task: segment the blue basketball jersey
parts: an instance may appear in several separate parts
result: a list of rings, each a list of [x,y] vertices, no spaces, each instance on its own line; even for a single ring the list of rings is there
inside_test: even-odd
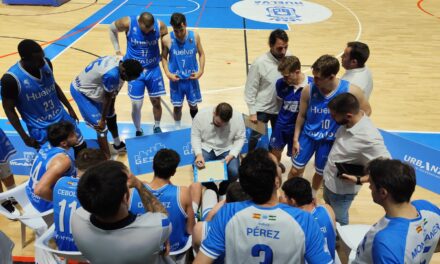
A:
[[[28,128],[46,128],[51,124],[59,122],[62,118],[65,111],[57,95],[53,73],[47,61],[40,71],[42,77],[39,79],[26,72],[19,62],[18,62],[10,68],[7,73],[14,77],[16,79],[18,86],[18,98],[16,107]]]
[[[178,75],[179,79],[188,79],[191,74],[198,71],[198,65],[196,57],[197,51],[197,45],[195,37],[195,32],[188,30],[186,38],[183,43],[175,37],[174,31],[170,33],[171,43],[169,54],[169,71],[174,74]]]
[[[308,106],[303,130],[306,135],[315,140],[334,140],[336,132],[339,126],[333,119],[330,114],[330,110],[328,108],[328,102],[338,95],[342,93],[347,93],[349,90],[350,83],[344,80],[340,80],[338,87],[332,93],[327,96],[323,96],[320,92],[318,88],[313,84],[311,85],[310,92],[310,97]]]
[[[286,83],[282,77],[276,83],[276,89],[277,97],[282,100],[282,104],[278,114],[277,125],[291,129],[295,126],[295,124],[299,110],[300,99],[303,87],[299,87],[295,92],[294,87],[295,86],[291,86]],[[307,77],[304,84],[311,84],[313,81],[313,77]]]
[[[315,220],[318,224],[322,233],[323,233],[326,244],[329,252],[333,259],[335,259],[336,237],[336,232],[334,228],[333,221],[327,210],[324,206],[317,206],[311,213]]]
[[[4,132],[0,127],[0,163],[7,163],[10,157],[11,156],[16,153],[16,150]]]
[[[80,204],[77,198],[77,187],[79,179],[72,177],[61,177],[57,182],[54,188],[53,195],[54,222],[55,226],[55,230],[54,237],[59,250],[68,251],[78,251],[73,238],[72,233],[71,222],[72,216],[76,209],[80,207]]]
[[[160,54],[159,46],[160,32],[160,27],[157,19],[154,20],[153,30],[146,34],[142,32],[139,26],[137,16],[130,16],[130,21],[129,28],[126,34],[127,42],[127,52],[123,59],[136,59],[141,63],[143,67],[149,69],[158,66],[161,59]]]
[[[38,196],[34,194],[35,187],[41,179],[46,172],[51,161],[58,155],[66,155],[70,158],[71,162],[71,167],[61,176],[76,176],[76,169],[74,164],[74,160],[66,150],[62,148],[58,147],[51,147],[48,143],[48,146],[41,149],[38,153],[34,161],[30,171],[30,176],[27,188],[25,189],[29,199],[35,208],[41,212],[45,211],[54,207],[53,206],[52,202],[45,200]],[[52,189],[55,186],[51,186]]]
[[[261,207],[250,201],[245,201],[225,204],[211,222],[207,237],[202,243],[201,250],[208,257],[215,259],[225,253],[225,263],[280,263],[289,264],[304,263],[305,259],[309,264],[317,263],[333,263],[330,254],[325,251],[325,244],[323,236],[317,224],[310,213],[282,204],[271,207]]]
[[[170,184],[165,185],[160,188],[156,190],[151,189],[146,183],[145,185],[146,187],[160,201],[169,213],[169,218],[172,224],[172,232],[169,238],[170,243],[171,251],[175,251],[181,249],[186,245],[189,235],[186,231],[187,215],[180,202],[180,187]],[[130,203],[130,211],[135,214],[139,215],[145,213],[145,210],[137,190],[133,190]]]
[[[419,216],[414,219],[384,217],[371,228],[357,248],[357,255],[354,263],[424,263],[429,263],[438,243],[440,236],[440,210],[436,205],[424,200],[418,200],[411,203],[417,210]]]

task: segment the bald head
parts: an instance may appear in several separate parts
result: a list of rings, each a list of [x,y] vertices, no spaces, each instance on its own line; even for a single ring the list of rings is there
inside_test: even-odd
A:
[[[146,28],[150,28],[154,23],[154,17],[151,13],[147,12],[142,12],[139,18],[139,22],[141,22]]]

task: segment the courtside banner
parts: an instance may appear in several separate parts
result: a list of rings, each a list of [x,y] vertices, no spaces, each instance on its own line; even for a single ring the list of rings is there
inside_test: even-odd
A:
[[[401,160],[410,164],[415,168],[417,177],[417,185],[427,189],[440,195],[440,151],[431,148],[414,142],[397,135],[381,130],[380,130],[384,139],[385,144],[393,158]]]

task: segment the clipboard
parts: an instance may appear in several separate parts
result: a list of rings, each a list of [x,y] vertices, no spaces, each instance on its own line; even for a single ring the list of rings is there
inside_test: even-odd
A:
[[[266,135],[267,131],[267,124],[261,121],[257,120],[257,123],[250,122],[249,115],[243,114],[243,118],[244,120],[245,126],[259,133],[259,134]]]
[[[362,165],[355,164],[343,163],[335,162],[335,164],[338,170],[337,176],[340,177],[343,173],[345,174],[357,176],[364,176],[365,174],[365,167]]]
[[[209,161],[205,162],[205,167],[201,169],[200,170],[197,166],[193,165],[194,177],[194,182],[217,182],[224,181],[228,179],[227,166],[225,160],[216,160],[214,161]]]

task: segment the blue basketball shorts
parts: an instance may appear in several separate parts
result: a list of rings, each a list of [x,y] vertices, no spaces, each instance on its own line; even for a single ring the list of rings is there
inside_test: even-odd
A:
[[[166,94],[164,83],[161,71],[159,65],[155,67],[150,69],[145,69],[139,77],[139,78],[128,83],[128,93],[129,97],[133,100],[143,100],[144,96],[145,88],[146,86],[150,98],[151,97],[158,97]]]
[[[304,168],[312,156],[315,153],[315,169],[317,174],[322,175],[325,166],[331,149],[334,141],[326,140],[320,140],[316,141],[303,133],[301,133],[299,138],[299,142],[300,148],[299,152],[296,156],[291,158],[292,164],[295,168],[300,169]]]
[[[287,156],[291,157],[292,155],[293,140],[294,132],[294,126],[282,126],[277,123],[275,127],[272,132],[270,140],[270,145],[272,149],[282,151],[287,144]]]
[[[188,103],[192,106],[196,105],[202,101],[199,84],[198,80],[184,79],[186,80],[180,80],[176,82],[170,81],[170,91],[171,103],[176,107],[181,107],[183,103],[184,97],[186,96]]]

